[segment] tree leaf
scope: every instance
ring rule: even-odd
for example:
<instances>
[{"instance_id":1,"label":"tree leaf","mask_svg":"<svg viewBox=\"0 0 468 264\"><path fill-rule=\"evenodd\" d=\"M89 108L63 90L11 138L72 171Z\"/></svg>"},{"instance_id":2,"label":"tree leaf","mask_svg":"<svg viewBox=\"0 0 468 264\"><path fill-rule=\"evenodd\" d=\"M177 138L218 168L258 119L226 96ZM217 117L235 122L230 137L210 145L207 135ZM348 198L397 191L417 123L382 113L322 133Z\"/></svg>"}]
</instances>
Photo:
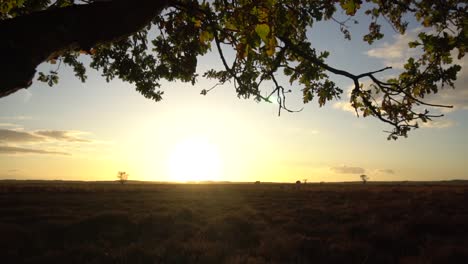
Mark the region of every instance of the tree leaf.
<instances>
[{"instance_id":1,"label":"tree leaf","mask_svg":"<svg viewBox=\"0 0 468 264\"><path fill-rule=\"evenodd\" d=\"M255 31L260 38L266 43L268 43L268 36L270 32L270 27L266 24L257 24L255 28Z\"/></svg>"},{"instance_id":2,"label":"tree leaf","mask_svg":"<svg viewBox=\"0 0 468 264\"><path fill-rule=\"evenodd\" d=\"M268 56L272 56L275 52L276 48L276 43L277 45L276 38L274 37L270 37L268 41L266 47L266 53Z\"/></svg>"},{"instance_id":3,"label":"tree leaf","mask_svg":"<svg viewBox=\"0 0 468 264\"><path fill-rule=\"evenodd\" d=\"M359 0L342 0L341 3L342 8L345 10L347 15L355 15L356 11L360 8L361 1Z\"/></svg>"}]
</instances>

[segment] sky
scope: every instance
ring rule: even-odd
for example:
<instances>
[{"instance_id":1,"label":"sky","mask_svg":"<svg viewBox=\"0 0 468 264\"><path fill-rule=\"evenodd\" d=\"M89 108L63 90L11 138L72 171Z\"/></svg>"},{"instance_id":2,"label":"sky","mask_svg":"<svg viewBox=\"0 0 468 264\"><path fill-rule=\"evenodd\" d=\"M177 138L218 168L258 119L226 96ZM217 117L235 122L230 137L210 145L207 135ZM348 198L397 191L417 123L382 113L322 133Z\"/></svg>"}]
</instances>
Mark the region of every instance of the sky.
<instances>
[{"instance_id":1,"label":"sky","mask_svg":"<svg viewBox=\"0 0 468 264\"><path fill-rule=\"evenodd\" d=\"M445 116L410 133L408 138L401 138L396 141L387 141L384 131L391 128L372 118L358 118L350 107L347 92L353 84L348 79L330 74L332 79L345 91L341 100L329 102L322 108L315 102L303 106L299 87L294 86L287 100L290 109L304 108L301 112L277 114L278 105L237 98L232 83L217 87L206 96L199 95L201 90L212 87L215 83L202 78L194 85L178 82L163 82L164 98L160 103L146 99L136 91L132 85L118 80L107 83L96 70L88 69L88 81L82 84L67 67L60 67L60 83L53 87L35 81L30 88L0 99L0 179L97 180L115 180L118 171L127 171L131 180L188 182L205 180L243 182L261 181L270 182L291 182L306 179L310 182L357 181L362 173L368 175L371 181L429 181L433 180L468 179L468 67L463 69L457 81L455 90L446 90L431 99L438 103L454 105L453 109L444 112ZM415 38L420 29L413 22L405 35L398 35L388 26L382 27L386 37L370 46L361 40L367 25L366 20L357 15L360 24L351 25L352 41L345 40L334 22L318 23L307 35L317 49L330 51L329 64L357 74L392 65L394 70L384 73L380 77L395 75L408 57L417 54L407 48L407 42ZM213 51L199 60L198 72L222 66L217 53ZM48 71L53 65L41 64L37 70ZM459 64L468 66L466 58Z\"/></svg>"}]
</instances>

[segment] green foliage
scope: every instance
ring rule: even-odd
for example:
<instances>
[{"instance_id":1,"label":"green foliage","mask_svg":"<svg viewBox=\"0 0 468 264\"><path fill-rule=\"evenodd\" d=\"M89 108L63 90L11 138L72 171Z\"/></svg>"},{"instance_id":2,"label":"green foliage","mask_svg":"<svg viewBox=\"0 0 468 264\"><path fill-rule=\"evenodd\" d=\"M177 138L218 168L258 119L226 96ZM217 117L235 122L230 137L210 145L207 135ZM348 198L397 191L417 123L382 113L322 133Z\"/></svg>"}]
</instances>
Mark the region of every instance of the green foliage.
<instances>
[{"instance_id":1,"label":"green foliage","mask_svg":"<svg viewBox=\"0 0 468 264\"><path fill-rule=\"evenodd\" d=\"M134 84L139 92L146 97L158 101L162 99L161 80L180 80L194 84L197 79L197 58L214 49L219 55L224 68L207 70L202 76L217 80L220 84L233 81L238 97L270 102L273 95L277 98L280 109L290 111L285 104L286 95L290 90L277 80L277 73L287 76L291 87L302 90L304 104L316 99L320 107L344 93L329 77L329 72L347 77L354 83L350 103L361 115L375 117L391 126L389 139L395 139L418 127L417 121L425 122L438 115L431 115L428 110L419 111L420 106L439 107L422 101L429 94L437 93L445 87L452 87L461 68L454 63L452 56L455 52L458 60L464 57L468 40L468 8L464 0L433 1L347 0L334 1L322 0L244 0L240 1L224 0L205 1L187 0L175 1L169 0L165 9L159 14L152 18L151 23L141 30L106 43L101 43L93 47L74 47L70 50L58 51L49 62L59 61L73 68L77 77L82 81L86 81L85 68L79 57L81 53L92 57L91 68L101 71L107 81L117 78ZM399 33L404 34L408 26L407 17L415 17L422 27L426 28L415 41L408 43L410 48L421 48L423 52L419 57L410 58L397 78L383 80L377 79L376 74L386 69L357 74L344 71L327 63L328 52L318 53L313 46L315 39L308 39L306 33L316 22L325 21L338 24L346 39L351 39L348 23L360 11L369 17L368 33L363 36L363 41L371 44L382 38L381 22L386 21ZM0 3L0 19L9 19L30 14L35 11L61 8L76 4L73 0L65 0L53 2L42 0L7 0ZM52 85L58 82L57 69L48 74L40 73L38 80ZM349 16L341 22L333 18L337 12ZM235 58L225 56L227 50L235 52ZM362 85L364 77L370 79L371 84L367 86ZM206 94L212 89L203 89L201 94ZM94 5L92 0L85 3Z\"/></svg>"},{"instance_id":2,"label":"green foliage","mask_svg":"<svg viewBox=\"0 0 468 264\"><path fill-rule=\"evenodd\" d=\"M0 14L2 14L2 18L14 17L15 11L16 10L22 7L23 7L24 1L25 0L12 0L10 1L4 1L0 2Z\"/></svg>"},{"instance_id":3,"label":"green foliage","mask_svg":"<svg viewBox=\"0 0 468 264\"><path fill-rule=\"evenodd\" d=\"M347 15L355 15L357 11L362 3L362 1L360 0L340 0L341 7L344 9Z\"/></svg>"},{"instance_id":4,"label":"green foliage","mask_svg":"<svg viewBox=\"0 0 468 264\"><path fill-rule=\"evenodd\" d=\"M39 81L47 83L50 86L52 86L58 83L59 78L56 71L50 71L49 75L48 73L47 75L41 72L39 74L38 79Z\"/></svg>"}]
</instances>

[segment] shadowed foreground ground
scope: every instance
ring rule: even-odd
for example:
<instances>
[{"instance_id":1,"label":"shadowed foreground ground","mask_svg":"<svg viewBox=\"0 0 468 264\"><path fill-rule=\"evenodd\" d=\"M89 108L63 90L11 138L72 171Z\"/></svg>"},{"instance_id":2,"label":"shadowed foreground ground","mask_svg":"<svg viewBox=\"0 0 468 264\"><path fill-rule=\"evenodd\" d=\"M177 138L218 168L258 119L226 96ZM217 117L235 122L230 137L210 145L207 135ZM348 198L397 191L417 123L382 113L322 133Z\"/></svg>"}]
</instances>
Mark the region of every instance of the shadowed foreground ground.
<instances>
[{"instance_id":1,"label":"shadowed foreground ground","mask_svg":"<svg viewBox=\"0 0 468 264\"><path fill-rule=\"evenodd\" d=\"M112 183L0 182L0 243L2 263L468 263L468 185L317 185L309 184L298 190L288 186L272 184L200 185L137 184L119 185Z\"/></svg>"}]
</instances>

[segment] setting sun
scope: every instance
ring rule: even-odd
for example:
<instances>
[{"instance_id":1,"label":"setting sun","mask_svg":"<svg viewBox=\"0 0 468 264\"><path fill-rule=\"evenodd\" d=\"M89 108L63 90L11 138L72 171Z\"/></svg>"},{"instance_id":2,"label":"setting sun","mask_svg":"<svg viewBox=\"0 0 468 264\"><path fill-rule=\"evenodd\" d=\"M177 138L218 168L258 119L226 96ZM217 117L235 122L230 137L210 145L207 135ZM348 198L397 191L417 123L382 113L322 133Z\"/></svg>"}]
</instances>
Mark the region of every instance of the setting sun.
<instances>
[{"instance_id":1,"label":"setting sun","mask_svg":"<svg viewBox=\"0 0 468 264\"><path fill-rule=\"evenodd\" d=\"M168 158L168 171L169 175L173 181L181 182L204 181L215 181L220 179L221 159L217 148L218 147L206 140L201 138L190 138L181 141L177 144L174 147Z\"/></svg>"}]
</instances>

